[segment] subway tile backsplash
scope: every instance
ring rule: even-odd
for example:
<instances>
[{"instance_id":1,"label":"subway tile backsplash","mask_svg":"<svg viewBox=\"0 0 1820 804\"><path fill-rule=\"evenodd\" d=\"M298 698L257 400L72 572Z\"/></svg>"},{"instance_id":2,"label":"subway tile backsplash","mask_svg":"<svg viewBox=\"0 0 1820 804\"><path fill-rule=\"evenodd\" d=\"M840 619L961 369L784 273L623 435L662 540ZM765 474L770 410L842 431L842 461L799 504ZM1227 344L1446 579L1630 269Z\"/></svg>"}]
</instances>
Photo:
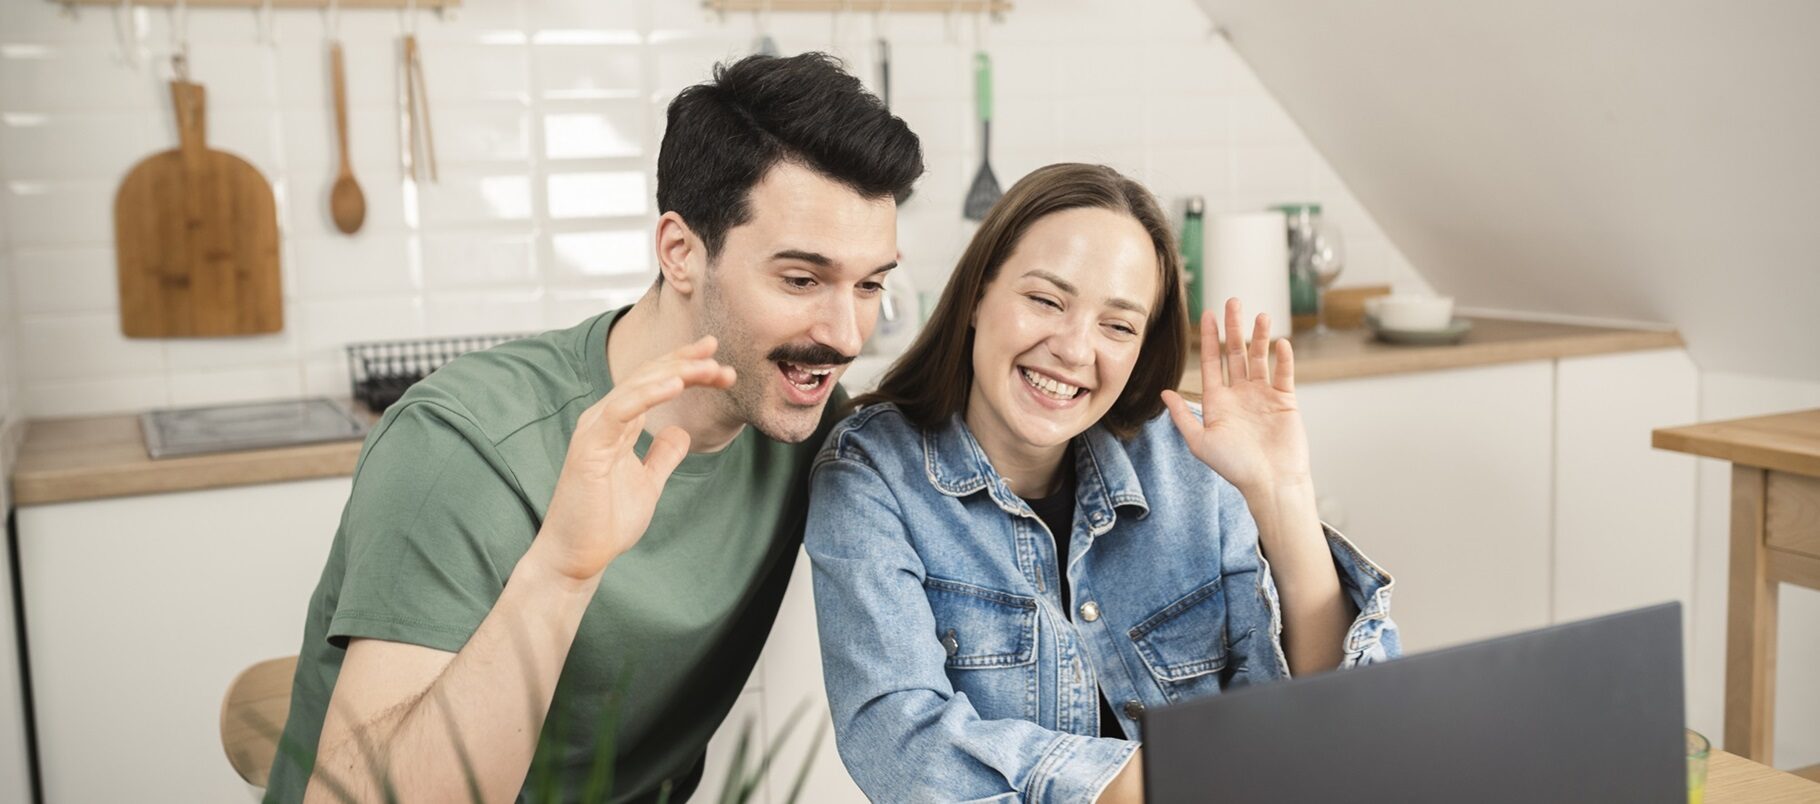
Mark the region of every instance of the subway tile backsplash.
<instances>
[{"instance_id":1,"label":"subway tile backsplash","mask_svg":"<svg viewBox=\"0 0 1820 804\"><path fill-rule=\"evenodd\" d=\"M0 0L0 420L347 391L342 347L351 341L554 328L637 298L653 278L654 168L666 105L678 90L708 77L715 62L749 52L762 29L787 52L824 49L845 58L854 73L876 87L876 37L891 40L894 107L924 139L929 172L899 215L905 265L921 290L937 291L973 227L960 218L961 199L979 160L970 65L981 35L997 71L992 163L1004 187L1033 168L1058 160L1103 161L1136 175L1174 208L1185 194L1204 195L1214 213L1287 200L1320 199L1345 229L1352 258L1343 282L1423 283L1191 0L1038 0L988 24L942 14L713 14L695 0L472 0L446 17L424 11L418 19L441 181L418 183L404 177L399 152L398 36L410 26L400 11L343 9L333 32L344 42L350 99L352 163L369 205L364 228L352 239L335 232L326 207L337 164L326 52L329 22L320 10L277 10L266 38L252 10L190 8L191 75L208 89L209 142L250 160L274 186L284 241L286 331L246 339L132 340L120 335L114 274L112 204L119 181L136 161L176 143L168 93L171 16L166 9L133 8L118 19L133 36L123 47L113 9L86 6L70 15L46 0Z\"/></svg>"}]
</instances>

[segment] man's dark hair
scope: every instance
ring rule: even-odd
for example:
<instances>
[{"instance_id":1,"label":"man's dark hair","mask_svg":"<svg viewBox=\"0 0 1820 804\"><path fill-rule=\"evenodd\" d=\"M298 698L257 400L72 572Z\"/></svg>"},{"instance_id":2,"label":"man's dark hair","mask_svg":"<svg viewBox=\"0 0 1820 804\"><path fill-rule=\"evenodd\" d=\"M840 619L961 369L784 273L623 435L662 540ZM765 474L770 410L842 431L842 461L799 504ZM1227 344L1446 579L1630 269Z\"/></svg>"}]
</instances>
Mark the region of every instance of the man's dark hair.
<instances>
[{"instance_id":1,"label":"man's dark hair","mask_svg":"<svg viewBox=\"0 0 1820 804\"><path fill-rule=\"evenodd\" d=\"M901 203L925 169L919 139L832 56L818 52L787 57L755 55L715 67L712 81L685 88L668 107L666 131L659 149L656 201L660 212L676 211L704 243L710 261L719 254L729 230L752 219L748 193L776 163L787 161L800 163L872 200L890 196Z\"/></svg>"}]
</instances>

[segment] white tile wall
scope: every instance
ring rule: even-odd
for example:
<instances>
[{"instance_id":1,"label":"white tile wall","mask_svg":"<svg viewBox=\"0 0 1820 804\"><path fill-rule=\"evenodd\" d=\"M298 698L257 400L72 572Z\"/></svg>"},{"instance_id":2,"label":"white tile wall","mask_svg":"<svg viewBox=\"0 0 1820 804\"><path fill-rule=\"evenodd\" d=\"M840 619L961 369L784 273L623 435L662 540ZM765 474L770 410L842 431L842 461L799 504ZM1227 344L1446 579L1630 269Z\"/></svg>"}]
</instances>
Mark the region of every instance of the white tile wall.
<instances>
[{"instance_id":1,"label":"white tile wall","mask_svg":"<svg viewBox=\"0 0 1820 804\"><path fill-rule=\"evenodd\" d=\"M140 7L123 18L134 39L122 49L111 9L83 8L72 15L43 0L0 0L0 232L0 379L0 415L66 415L294 394L346 392L341 346L355 340L551 328L636 298L652 277L653 172L666 103L679 89L706 78L714 62L749 50L761 25L753 15L716 16L692 0L477 0L445 18L427 12L418 20L442 172L440 183L415 185L400 174L396 68L401 12L344 10L338 18L350 78L352 162L369 204L365 228L350 240L327 219L327 194L340 156L333 145L323 12L276 11L268 44L251 10L190 9L188 27L193 76L208 88L210 143L248 158L273 181L283 234L287 330L279 336L195 341L132 341L119 335L112 249L111 196L136 160L175 143L168 98L170 14ZM1147 182L1167 202L1200 193L1215 213L1288 200L1322 200L1347 233L1352 262L1341 282L1424 284L1191 0L1042 0L988 25L942 15L770 15L765 26L786 51L830 49L870 83L876 79L874 37L887 34L893 43L893 101L924 141L930 171L899 216L906 265L921 289L937 290L971 230L958 211L979 159L970 63L980 32L997 68L993 166L1004 187L1040 165L1059 160L1104 160Z\"/></svg>"}]
</instances>

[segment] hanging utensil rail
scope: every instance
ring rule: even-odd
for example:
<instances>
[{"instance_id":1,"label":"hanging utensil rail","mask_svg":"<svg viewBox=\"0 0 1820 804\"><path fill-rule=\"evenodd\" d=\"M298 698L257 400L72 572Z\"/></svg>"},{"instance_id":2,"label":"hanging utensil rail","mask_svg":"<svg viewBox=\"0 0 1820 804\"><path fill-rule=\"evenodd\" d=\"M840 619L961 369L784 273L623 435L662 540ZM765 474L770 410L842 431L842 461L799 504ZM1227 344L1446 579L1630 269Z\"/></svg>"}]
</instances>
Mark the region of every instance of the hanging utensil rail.
<instances>
[{"instance_id":1,"label":"hanging utensil rail","mask_svg":"<svg viewBox=\"0 0 1820 804\"><path fill-rule=\"evenodd\" d=\"M262 8L268 5L275 8L327 8L330 0L268 0L230 0L184 0L184 5L193 8ZM336 4L343 9L382 9L405 8L412 0L337 0ZM421 8L432 9L459 9L462 5L462 0L416 0L416 5ZM104 6L117 7L121 5L121 0L52 0L66 6ZM176 5L178 0L129 0L133 7L166 7Z\"/></svg>"},{"instance_id":2,"label":"hanging utensil rail","mask_svg":"<svg viewBox=\"0 0 1820 804\"><path fill-rule=\"evenodd\" d=\"M771 12L841 12L858 13L891 12L974 14L981 13L1002 14L1012 11L1013 3L1009 0L705 0L704 5L711 11L727 13L764 11Z\"/></svg>"}]
</instances>

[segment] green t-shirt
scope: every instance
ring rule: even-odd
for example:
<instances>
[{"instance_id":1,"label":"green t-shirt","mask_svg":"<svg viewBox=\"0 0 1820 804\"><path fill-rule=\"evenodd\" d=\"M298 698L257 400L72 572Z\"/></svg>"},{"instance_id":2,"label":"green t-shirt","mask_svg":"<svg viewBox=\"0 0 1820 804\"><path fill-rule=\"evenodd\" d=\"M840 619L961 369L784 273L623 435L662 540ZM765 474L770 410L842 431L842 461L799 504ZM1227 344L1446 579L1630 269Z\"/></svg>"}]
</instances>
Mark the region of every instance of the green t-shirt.
<instances>
[{"instance_id":1,"label":"green t-shirt","mask_svg":"<svg viewBox=\"0 0 1820 804\"><path fill-rule=\"evenodd\" d=\"M546 514L578 415L612 389L604 343L619 309L578 325L457 358L409 391L377 424L362 449L350 498L309 608L284 741L313 753L349 638L377 638L457 653L486 617ZM706 744L734 703L774 622L801 540L810 463L844 399L838 388L814 437L794 446L768 439L749 427L720 453L688 455L670 478L642 541L610 565L584 617L559 681L543 734L566 799L581 794L597 747L595 730L615 684L624 681L612 802L651 801L664 779L675 780L671 801L683 802L699 781ZM281 750L270 776L267 802L298 802L309 774L299 758ZM651 442L648 432L637 441L641 456Z\"/></svg>"}]
</instances>

